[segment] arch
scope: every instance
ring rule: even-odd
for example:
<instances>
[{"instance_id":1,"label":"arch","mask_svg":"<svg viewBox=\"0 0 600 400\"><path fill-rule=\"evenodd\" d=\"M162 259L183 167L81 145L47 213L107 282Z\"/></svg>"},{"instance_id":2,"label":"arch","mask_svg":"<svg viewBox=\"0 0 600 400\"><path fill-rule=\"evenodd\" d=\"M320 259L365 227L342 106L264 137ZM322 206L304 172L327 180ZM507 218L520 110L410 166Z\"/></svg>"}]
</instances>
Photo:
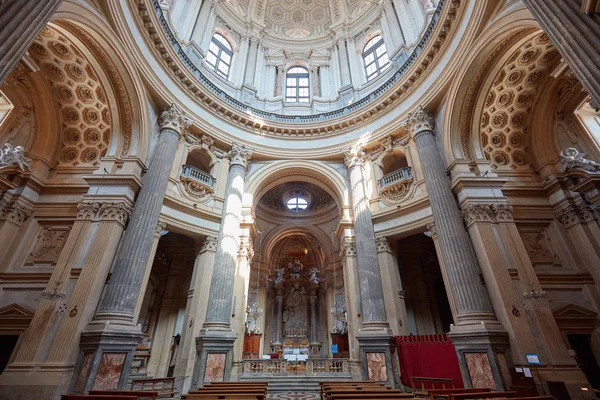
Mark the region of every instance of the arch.
<instances>
[{"instance_id":1,"label":"arch","mask_svg":"<svg viewBox=\"0 0 600 400\"><path fill-rule=\"evenodd\" d=\"M350 207L349 200L349 194L346 182L346 176L342 175L339 170L327 163L318 161L275 161L268 164L254 172L249 174L247 182L248 182L244 202L244 206L251 208L255 207L259 199L270 189L282 183L293 181L304 181L315 184L325 190L333 197L341 211Z\"/></svg>"},{"instance_id":2,"label":"arch","mask_svg":"<svg viewBox=\"0 0 600 400\"><path fill-rule=\"evenodd\" d=\"M154 129L154 121L151 120L145 87L125 47L105 20L97 14L97 10L89 8L83 4L72 0L65 0L52 18L52 22L77 41L89 55L90 61L104 76L103 85L112 92L113 99L117 102L118 108L114 117L120 120L120 130L114 132L113 140L107 153L107 157L137 157L144 163L148 154L151 135Z\"/></svg>"},{"instance_id":3,"label":"arch","mask_svg":"<svg viewBox=\"0 0 600 400\"><path fill-rule=\"evenodd\" d=\"M321 260L324 265L327 257L331 257L335 258L336 255L334 247L330 237L325 233L313 226L309 227L296 225L298 226L280 226L272 230L263 240L263 244L261 250L267 255L264 260L267 263L273 262L269 255L275 254L275 250L278 244L284 239L291 236L304 235L311 237L315 240L322 246L321 248L324 258Z\"/></svg>"},{"instance_id":4,"label":"arch","mask_svg":"<svg viewBox=\"0 0 600 400\"><path fill-rule=\"evenodd\" d=\"M465 58L465 68L457 74L450 88L441 126L443 146L448 165L458 160L472 161L485 159L479 144L477 124L473 124L474 110L478 95L486 79L490 74L490 70L500 63L502 59L508 58L508 53L528 36L540 30L539 26L525 6L521 5L510 10L510 12L500 17L481 34Z\"/></svg>"}]
</instances>

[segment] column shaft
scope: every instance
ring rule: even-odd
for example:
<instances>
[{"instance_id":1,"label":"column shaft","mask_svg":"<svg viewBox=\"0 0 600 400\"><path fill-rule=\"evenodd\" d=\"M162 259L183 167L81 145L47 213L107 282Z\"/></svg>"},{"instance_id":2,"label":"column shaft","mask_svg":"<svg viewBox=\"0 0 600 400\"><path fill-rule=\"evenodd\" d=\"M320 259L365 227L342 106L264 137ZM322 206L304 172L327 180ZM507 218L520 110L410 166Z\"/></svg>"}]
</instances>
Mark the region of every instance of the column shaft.
<instances>
[{"instance_id":1,"label":"column shaft","mask_svg":"<svg viewBox=\"0 0 600 400\"><path fill-rule=\"evenodd\" d=\"M457 324L484 321L496 322L496 320L488 293L480 278L480 271L472 244L465 229L453 194L451 190L444 163L436 143L433 131L433 118L426 114L422 109L408 117L413 126L413 133L419 156L423 170L424 178L437 231L439 248L441 252L440 257L444 259L443 265L446 270L449 287L447 289L452 295L455 305Z\"/></svg>"},{"instance_id":2,"label":"column shaft","mask_svg":"<svg viewBox=\"0 0 600 400\"><path fill-rule=\"evenodd\" d=\"M338 52L340 67L341 80L341 84L342 88L346 86L351 84L350 70L348 57L345 38L338 42L339 51Z\"/></svg>"},{"instance_id":3,"label":"column shaft","mask_svg":"<svg viewBox=\"0 0 600 400\"><path fill-rule=\"evenodd\" d=\"M310 325L311 343L315 344L319 344L318 331L317 306L317 297L314 293L310 295Z\"/></svg>"},{"instance_id":4,"label":"column shaft","mask_svg":"<svg viewBox=\"0 0 600 400\"><path fill-rule=\"evenodd\" d=\"M11 0L0 3L0 84L2 84L16 65L35 38L45 26L61 3L61 0L42 0L32 1Z\"/></svg>"},{"instance_id":5,"label":"column shaft","mask_svg":"<svg viewBox=\"0 0 600 400\"><path fill-rule=\"evenodd\" d=\"M151 253L155 232L167 187L170 172L177 149L180 137L179 126L187 124L179 110L173 107L163 114L163 124L153 156L143 181L142 188L138 196L129 224L115 258L111 280L102 299L95 317L96 320L120 320L129 324L134 324L133 318L140 293L142 289L142 283Z\"/></svg>"},{"instance_id":6,"label":"column shaft","mask_svg":"<svg viewBox=\"0 0 600 400\"><path fill-rule=\"evenodd\" d=\"M394 335L408 335L406 306L403 297L403 289L397 260L393 253L387 238L381 238L377 240L377 248L382 279L387 319Z\"/></svg>"},{"instance_id":7,"label":"column shaft","mask_svg":"<svg viewBox=\"0 0 600 400\"><path fill-rule=\"evenodd\" d=\"M577 76L596 104L600 104L600 70L597 65L600 58L600 26L593 18L582 11L580 0L523 0L541 26L551 39Z\"/></svg>"},{"instance_id":8,"label":"column shaft","mask_svg":"<svg viewBox=\"0 0 600 400\"><path fill-rule=\"evenodd\" d=\"M354 154L346 154L346 163L349 167L352 198L354 226L356 238L356 247L362 308L363 327L373 323L388 327L381 277L372 217L365 185L365 176L362 157L365 153L359 150Z\"/></svg>"},{"instance_id":9,"label":"column shaft","mask_svg":"<svg viewBox=\"0 0 600 400\"><path fill-rule=\"evenodd\" d=\"M244 83L251 86L254 86L254 83L257 65L257 59L258 49L259 43L257 39L253 38L249 38L249 48L248 61L246 65Z\"/></svg>"},{"instance_id":10,"label":"column shaft","mask_svg":"<svg viewBox=\"0 0 600 400\"><path fill-rule=\"evenodd\" d=\"M274 321L272 325L274 330L273 339L273 344L279 345L282 344L282 328L283 322L282 324L283 314L283 294L279 290L276 296L275 311Z\"/></svg>"}]
</instances>

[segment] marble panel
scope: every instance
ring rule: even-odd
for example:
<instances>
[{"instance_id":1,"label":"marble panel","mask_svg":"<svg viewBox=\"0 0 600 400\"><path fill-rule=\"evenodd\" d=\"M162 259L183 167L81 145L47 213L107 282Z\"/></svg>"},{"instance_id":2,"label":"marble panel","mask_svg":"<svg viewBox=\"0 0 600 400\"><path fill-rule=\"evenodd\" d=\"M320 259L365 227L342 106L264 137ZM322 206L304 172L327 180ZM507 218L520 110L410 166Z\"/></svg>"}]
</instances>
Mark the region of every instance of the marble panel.
<instances>
[{"instance_id":1,"label":"marble panel","mask_svg":"<svg viewBox=\"0 0 600 400\"><path fill-rule=\"evenodd\" d=\"M465 358L471 380L472 386L474 388L486 388L495 389L497 388L491 368L490 362L487 353L465 353Z\"/></svg>"},{"instance_id":2,"label":"marble panel","mask_svg":"<svg viewBox=\"0 0 600 400\"><path fill-rule=\"evenodd\" d=\"M103 353L98 370L94 385L92 390L108 390L117 389L122 370L127 353Z\"/></svg>"},{"instance_id":3,"label":"marble panel","mask_svg":"<svg viewBox=\"0 0 600 400\"><path fill-rule=\"evenodd\" d=\"M507 388L511 386L511 378L510 371L506 357L504 353L498 351L497 355L497 359L500 366L502 377Z\"/></svg>"},{"instance_id":4,"label":"marble panel","mask_svg":"<svg viewBox=\"0 0 600 400\"><path fill-rule=\"evenodd\" d=\"M93 357L93 353L85 353L84 356L81 369L74 386L73 391L75 393L85 393L85 385L92 365Z\"/></svg>"},{"instance_id":5,"label":"marble panel","mask_svg":"<svg viewBox=\"0 0 600 400\"><path fill-rule=\"evenodd\" d=\"M368 377L370 381L381 382L388 381L388 378L385 353L368 353L366 354L368 373Z\"/></svg>"},{"instance_id":6,"label":"marble panel","mask_svg":"<svg viewBox=\"0 0 600 400\"><path fill-rule=\"evenodd\" d=\"M204 378L204 383L217 382L223 382L224 378L226 363L226 353L211 353L207 354L207 358L205 371Z\"/></svg>"}]
</instances>

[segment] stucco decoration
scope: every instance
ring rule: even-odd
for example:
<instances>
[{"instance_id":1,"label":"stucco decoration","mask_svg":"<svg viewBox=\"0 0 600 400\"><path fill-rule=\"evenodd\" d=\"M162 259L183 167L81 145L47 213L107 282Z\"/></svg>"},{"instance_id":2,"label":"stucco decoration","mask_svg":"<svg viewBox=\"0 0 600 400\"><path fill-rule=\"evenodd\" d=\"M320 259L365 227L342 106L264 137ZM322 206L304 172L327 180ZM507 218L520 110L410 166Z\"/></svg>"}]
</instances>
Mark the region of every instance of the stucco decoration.
<instances>
[{"instance_id":1,"label":"stucco decoration","mask_svg":"<svg viewBox=\"0 0 600 400\"><path fill-rule=\"evenodd\" d=\"M561 172L571 169L580 169L591 172L600 172L600 164L594 161L585 158L586 154L580 153L577 149L573 148L567 148L562 151L560 155L561 165Z\"/></svg>"},{"instance_id":2,"label":"stucco decoration","mask_svg":"<svg viewBox=\"0 0 600 400\"><path fill-rule=\"evenodd\" d=\"M508 59L495 77L490 88L485 94L483 108L480 119L480 142L485 156L491 163L494 168L506 167L512 169L528 167L530 163L528 144L529 128L531 112L536 102L540 89L547 79L551 70L560 60L560 55L550 40L544 33L540 33L521 45Z\"/></svg>"},{"instance_id":3,"label":"stucco decoration","mask_svg":"<svg viewBox=\"0 0 600 400\"><path fill-rule=\"evenodd\" d=\"M59 164L75 166L97 166L99 158L105 154L112 136L111 125L112 118L108 104L106 93L95 70L86 58L69 39L51 27L46 27L36 39L29 49L30 54L38 63L42 72L51 83L60 112L62 135L62 147L59 157Z\"/></svg>"},{"instance_id":4,"label":"stucco decoration","mask_svg":"<svg viewBox=\"0 0 600 400\"><path fill-rule=\"evenodd\" d=\"M26 157L24 148L22 146L18 146L14 147L10 144L6 142L4 149L0 153L0 167L9 166L18 166L22 171L26 171L30 170L30 165L31 160Z\"/></svg>"},{"instance_id":5,"label":"stucco decoration","mask_svg":"<svg viewBox=\"0 0 600 400\"><path fill-rule=\"evenodd\" d=\"M325 36L328 32L328 28L332 20L330 10L329 2L324 0L268 0L266 7L266 16L265 20L267 27L267 32L275 36L286 38L312 38Z\"/></svg>"}]
</instances>

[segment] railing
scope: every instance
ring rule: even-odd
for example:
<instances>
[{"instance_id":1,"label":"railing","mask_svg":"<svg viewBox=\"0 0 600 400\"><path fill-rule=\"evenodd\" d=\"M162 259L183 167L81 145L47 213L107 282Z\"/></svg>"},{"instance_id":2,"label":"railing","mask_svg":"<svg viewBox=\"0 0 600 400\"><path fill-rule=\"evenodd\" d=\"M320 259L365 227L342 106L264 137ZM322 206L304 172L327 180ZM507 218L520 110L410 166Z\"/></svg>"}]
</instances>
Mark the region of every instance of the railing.
<instances>
[{"instance_id":1,"label":"railing","mask_svg":"<svg viewBox=\"0 0 600 400\"><path fill-rule=\"evenodd\" d=\"M400 182L410 181L413 179L412 174L411 167L404 167L390 173L384 176L378 181L378 185L380 190Z\"/></svg>"},{"instance_id":2,"label":"railing","mask_svg":"<svg viewBox=\"0 0 600 400\"><path fill-rule=\"evenodd\" d=\"M336 359L310 358L305 361L288 361L284 359L273 359L265 360L263 359L243 360L243 375L264 375L268 376L277 375L315 375L338 374L349 374L349 366L348 359Z\"/></svg>"},{"instance_id":3,"label":"railing","mask_svg":"<svg viewBox=\"0 0 600 400\"><path fill-rule=\"evenodd\" d=\"M216 180L209 174L199 169L189 165L183 165L183 168L181 176L183 178L190 179L214 189Z\"/></svg>"},{"instance_id":4,"label":"railing","mask_svg":"<svg viewBox=\"0 0 600 400\"><path fill-rule=\"evenodd\" d=\"M419 43L415 45L410 54L397 60L395 64L398 66L394 74L385 82L371 93L350 105L339 109L323 113L308 115L287 115L274 113L252 107L234 98L221 89L206 76L200 70L191 60L167 21L167 17L163 12L160 0L150 0L162 29L175 52L188 69L204 86L226 103L240 111L251 114L261 119L278 122L294 124L301 124L325 121L344 116L363 107L367 104L371 103L396 84L415 62L426 46L430 39L440 17L446 0L440 0L428 26Z\"/></svg>"}]
</instances>

